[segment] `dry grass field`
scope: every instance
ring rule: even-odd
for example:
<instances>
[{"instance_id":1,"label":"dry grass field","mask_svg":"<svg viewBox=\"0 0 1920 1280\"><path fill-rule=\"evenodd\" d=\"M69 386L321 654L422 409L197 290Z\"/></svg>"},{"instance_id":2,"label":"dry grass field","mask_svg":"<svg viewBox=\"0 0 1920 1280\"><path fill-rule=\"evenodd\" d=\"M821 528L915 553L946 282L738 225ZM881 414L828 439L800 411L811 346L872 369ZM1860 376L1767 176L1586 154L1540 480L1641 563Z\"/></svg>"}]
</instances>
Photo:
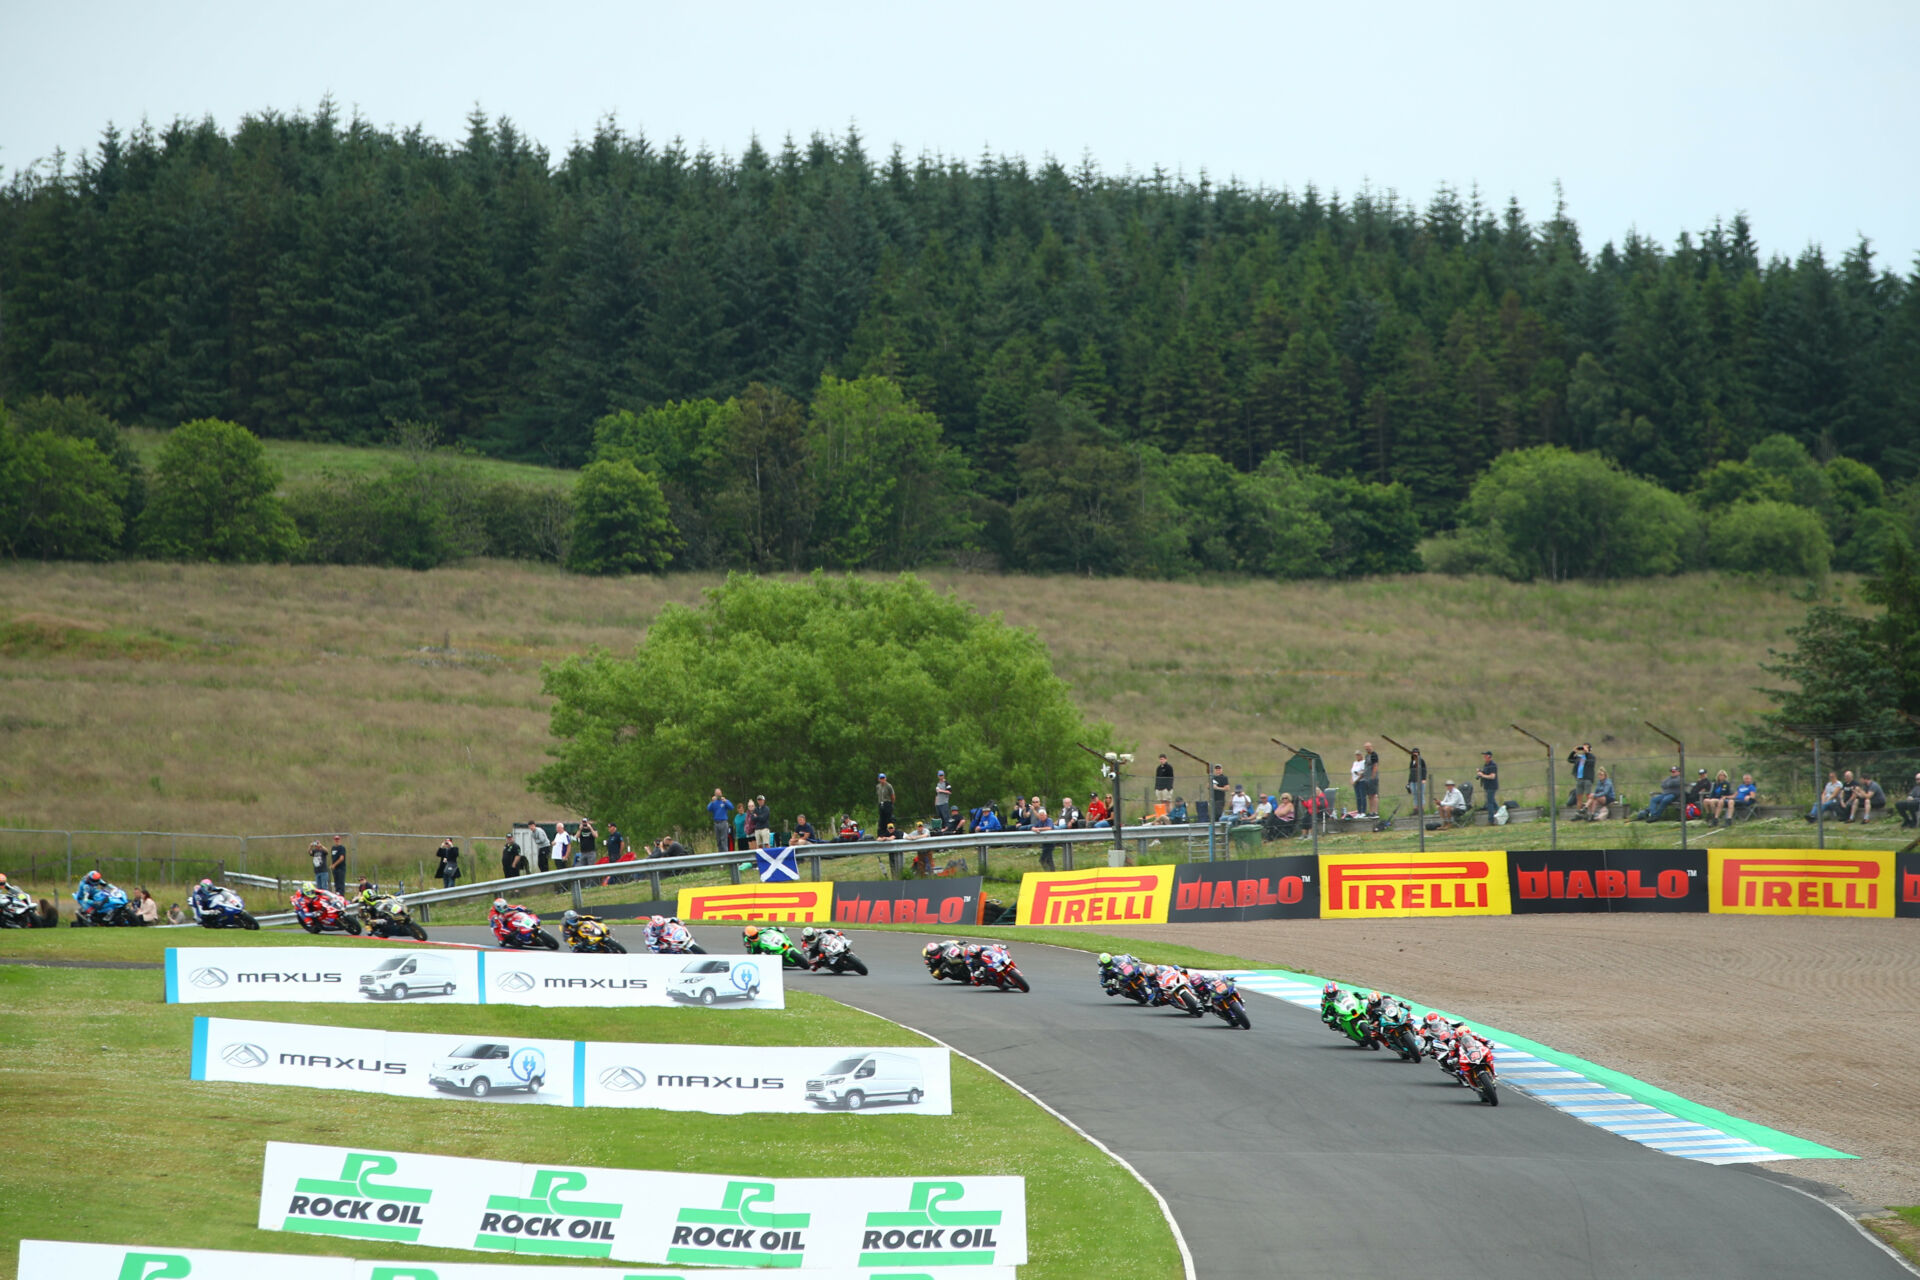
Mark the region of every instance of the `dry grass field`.
<instances>
[{"instance_id":1,"label":"dry grass field","mask_svg":"<svg viewBox=\"0 0 1920 1280\"><path fill-rule=\"evenodd\" d=\"M427 573L362 568L11 564L0 570L0 826L261 833L329 831L491 833L527 816L556 817L524 784L547 743L547 708L539 692L540 665L597 644L619 651L634 645L664 602L696 602L710 576L593 580L517 563L481 562ZM1322 750L1340 781L1353 746L1371 737L1394 766L1383 733L1425 748L1437 771L1468 770L1484 745L1502 752L1512 783L1524 741L1507 726L1514 720L1561 744L1590 737L1604 758L1657 757L1667 746L1640 722L1668 725L1703 759L1725 749L1729 725L1760 708L1758 664L1806 608L1785 586L1708 576L1615 585L1533 585L1428 577L1308 584L1195 584L933 573L930 581L1041 635L1085 707L1151 754L1169 740L1226 761L1236 779L1275 778L1283 755L1268 736ZM774 797L777 813L808 807L807 798ZM696 825L701 815L661 815L656 825Z\"/></svg>"}]
</instances>

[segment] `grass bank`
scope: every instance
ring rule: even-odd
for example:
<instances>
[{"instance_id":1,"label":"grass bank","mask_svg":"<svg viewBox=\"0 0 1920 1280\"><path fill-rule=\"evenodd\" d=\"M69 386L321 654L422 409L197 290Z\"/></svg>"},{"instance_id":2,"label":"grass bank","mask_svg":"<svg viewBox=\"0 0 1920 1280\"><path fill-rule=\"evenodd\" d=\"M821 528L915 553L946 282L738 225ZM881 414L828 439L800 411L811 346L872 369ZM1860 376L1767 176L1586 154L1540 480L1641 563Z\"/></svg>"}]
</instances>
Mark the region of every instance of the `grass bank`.
<instances>
[{"instance_id":1,"label":"grass bank","mask_svg":"<svg viewBox=\"0 0 1920 1280\"><path fill-rule=\"evenodd\" d=\"M953 1117L810 1115L711 1116L477 1104L188 1081L193 1006L164 1005L159 971L0 965L0 1000L9 1009L9 1051L0 1067L14 1147L49 1157L0 1166L0 1280L13 1280L21 1237L169 1244L278 1253L341 1253L418 1261L498 1261L498 1256L354 1241L350 1250L320 1238L257 1230L255 1225L264 1145L268 1139L627 1168L790 1177L1021 1174L1027 1181L1031 1260L1022 1277L1068 1280L1091 1275L1177 1277L1181 1265L1170 1233L1147 1192L1118 1165L993 1076L961 1058L953 1062ZM501 1007L222 1006L223 1017L467 1034L506 1034L602 1040L764 1045L921 1044L912 1032L811 993L790 991L787 1010L723 1014L691 1009L517 1009ZM48 959L160 961L164 946L209 943L271 947L314 942L303 935L204 935L119 930L10 935L6 953Z\"/></svg>"}]
</instances>

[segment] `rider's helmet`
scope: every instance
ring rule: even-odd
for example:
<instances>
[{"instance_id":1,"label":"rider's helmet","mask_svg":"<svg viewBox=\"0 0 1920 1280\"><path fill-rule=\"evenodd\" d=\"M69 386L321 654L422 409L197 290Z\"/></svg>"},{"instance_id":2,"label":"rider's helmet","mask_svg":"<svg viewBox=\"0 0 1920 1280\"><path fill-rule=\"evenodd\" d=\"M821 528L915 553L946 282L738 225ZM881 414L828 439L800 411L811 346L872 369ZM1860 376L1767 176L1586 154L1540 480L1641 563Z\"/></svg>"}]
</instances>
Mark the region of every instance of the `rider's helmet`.
<instances>
[{"instance_id":1,"label":"rider's helmet","mask_svg":"<svg viewBox=\"0 0 1920 1280\"><path fill-rule=\"evenodd\" d=\"M96 869L88 872L84 879L88 882L99 882L103 879L100 874Z\"/></svg>"},{"instance_id":2,"label":"rider's helmet","mask_svg":"<svg viewBox=\"0 0 1920 1280\"><path fill-rule=\"evenodd\" d=\"M1423 1022L1429 1030L1438 1028L1444 1021L1438 1012L1431 1011L1424 1017Z\"/></svg>"},{"instance_id":3,"label":"rider's helmet","mask_svg":"<svg viewBox=\"0 0 1920 1280\"><path fill-rule=\"evenodd\" d=\"M572 909L568 909L563 914L563 924L572 925L578 918L578 913Z\"/></svg>"},{"instance_id":4,"label":"rider's helmet","mask_svg":"<svg viewBox=\"0 0 1920 1280\"><path fill-rule=\"evenodd\" d=\"M743 929L742 935L744 940L749 943L753 942L758 938L760 931L757 926L749 925Z\"/></svg>"},{"instance_id":5,"label":"rider's helmet","mask_svg":"<svg viewBox=\"0 0 1920 1280\"><path fill-rule=\"evenodd\" d=\"M666 918L658 914L655 914L649 917L649 925L656 929L663 927L667 922Z\"/></svg>"},{"instance_id":6,"label":"rider's helmet","mask_svg":"<svg viewBox=\"0 0 1920 1280\"><path fill-rule=\"evenodd\" d=\"M364 903L371 904L377 901L377 893L370 887L362 890L358 896L359 900Z\"/></svg>"},{"instance_id":7,"label":"rider's helmet","mask_svg":"<svg viewBox=\"0 0 1920 1280\"><path fill-rule=\"evenodd\" d=\"M309 896L317 895L322 891L318 882L309 882L303 888L302 892Z\"/></svg>"},{"instance_id":8,"label":"rider's helmet","mask_svg":"<svg viewBox=\"0 0 1920 1280\"><path fill-rule=\"evenodd\" d=\"M5 887L8 882L5 873L0 873L0 887Z\"/></svg>"},{"instance_id":9,"label":"rider's helmet","mask_svg":"<svg viewBox=\"0 0 1920 1280\"><path fill-rule=\"evenodd\" d=\"M208 888L212 888L212 881L208 878L203 878L199 883L200 887ZM0 881L3 881L4 877L0 877Z\"/></svg>"},{"instance_id":10,"label":"rider's helmet","mask_svg":"<svg viewBox=\"0 0 1920 1280\"><path fill-rule=\"evenodd\" d=\"M1106 967L1111 965L1113 961L1113 956L1108 952L1103 952L1098 955L1097 960L1098 964L1102 967Z\"/></svg>"},{"instance_id":11,"label":"rider's helmet","mask_svg":"<svg viewBox=\"0 0 1920 1280\"><path fill-rule=\"evenodd\" d=\"M1380 1002L1382 998L1382 993L1377 990L1372 990L1367 995L1366 999L1369 1004L1376 1004Z\"/></svg>"},{"instance_id":12,"label":"rider's helmet","mask_svg":"<svg viewBox=\"0 0 1920 1280\"><path fill-rule=\"evenodd\" d=\"M1341 993L1337 983L1329 981L1323 986L1322 993L1324 997L1336 997Z\"/></svg>"},{"instance_id":13,"label":"rider's helmet","mask_svg":"<svg viewBox=\"0 0 1920 1280\"><path fill-rule=\"evenodd\" d=\"M507 901L502 897L497 897L493 900L492 907L494 911L504 911L508 905Z\"/></svg>"},{"instance_id":14,"label":"rider's helmet","mask_svg":"<svg viewBox=\"0 0 1920 1280\"><path fill-rule=\"evenodd\" d=\"M808 926L802 929L801 936L804 942L813 940L816 935L816 931L812 926Z\"/></svg>"}]
</instances>

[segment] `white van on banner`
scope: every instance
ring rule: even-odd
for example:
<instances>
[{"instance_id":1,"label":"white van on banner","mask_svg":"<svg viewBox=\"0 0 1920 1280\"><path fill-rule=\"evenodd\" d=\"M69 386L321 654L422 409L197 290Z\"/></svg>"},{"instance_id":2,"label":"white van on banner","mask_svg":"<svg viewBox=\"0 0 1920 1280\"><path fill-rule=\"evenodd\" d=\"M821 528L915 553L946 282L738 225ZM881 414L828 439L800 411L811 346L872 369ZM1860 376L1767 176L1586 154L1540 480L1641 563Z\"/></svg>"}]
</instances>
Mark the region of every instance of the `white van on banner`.
<instances>
[{"instance_id":1,"label":"white van on banner","mask_svg":"<svg viewBox=\"0 0 1920 1280\"><path fill-rule=\"evenodd\" d=\"M316 1256L121 1245L24 1240L20 1243L18 1280L255 1280L270 1274L277 1280L654 1280L697 1280L686 1271L624 1268L543 1267L535 1271L519 1265L432 1262L428 1264ZM777 1274L783 1280L1015 1280L1014 1268L920 1268L904 1273L897 1268L811 1267L773 1272L737 1271L730 1274L746 1277Z\"/></svg>"},{"instance_id":2,"label":"white van on banner","mask_svg":"<svg viewBox=\"0 0 1920 1280\"><path fill-rule=\"evenodd\" d=\"M171 947L166 951L165 988L168 1003L276 1002L315 1003L427 1003L650 1007L692 1004L716 1008L784 1009L784 978L780 965L758 957L715 955L593 954L441 948L364 948L347 945L282 948Z\"/></svg>"},{"instance_id":3,"label":"white van on banner","mask_svg":"<svg viewBox=\"0 0 1920 1280\"><path fill-rule=\"evenodd\" d=\"M505 1035L462 1036L196 1017L190 1079L340 1089L408 1097L442 1097L583 1107L648 1108L718 1114L848 1112L951 1115L950 1051L916 1047L853 1048L805 1046L773 1047L545 1040Z\"/></svg>"},{"instance_id":4,"label":"white van on banner","mask_svg":"<svg viewBox=\"0 0 1920 1280\"><path fill-rule=\"evenodd\" d=\"M258 1227L275 1230L576 1260L602 1259L685 1266L778 1267L898 1268L916 1276L932 1268L1017 1266L1027 1261L1025 1186L1021 1176L779 1179L533 1164L272 1142L266 1146Z\"/></svg>"}]
</instances>

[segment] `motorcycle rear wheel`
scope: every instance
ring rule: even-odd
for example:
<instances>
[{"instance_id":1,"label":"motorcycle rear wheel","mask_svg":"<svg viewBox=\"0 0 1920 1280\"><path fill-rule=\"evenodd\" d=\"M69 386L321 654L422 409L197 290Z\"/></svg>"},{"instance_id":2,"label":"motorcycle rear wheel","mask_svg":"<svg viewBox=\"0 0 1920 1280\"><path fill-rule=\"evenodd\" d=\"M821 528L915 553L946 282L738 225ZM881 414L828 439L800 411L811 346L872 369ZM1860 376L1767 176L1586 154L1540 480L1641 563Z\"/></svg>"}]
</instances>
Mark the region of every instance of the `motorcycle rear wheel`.
<instances>
[{"instance_id":1,"label":"motorcycle rear wheel","mask_svg":"<svg viewBox=\"0 0 1920 1280\"><path fill-rule=\"evenodd\" d=\"M362 931L359 920L351 916L345 916L342 922L345 929L350 935L359 936Z\"/></svg>"},{"instance_id":2,"label":"motorcycle rear wheel","mask_svg":"<svg viewBox=\"0 0 1920 1280\"><path fill-rule=\"evenodd\" d=\"M249 913L243 911L239 913L238 917L241 923L242 930L253 931L257 931L259 927L258 921Z\"/></svg>"}]
</instances>

